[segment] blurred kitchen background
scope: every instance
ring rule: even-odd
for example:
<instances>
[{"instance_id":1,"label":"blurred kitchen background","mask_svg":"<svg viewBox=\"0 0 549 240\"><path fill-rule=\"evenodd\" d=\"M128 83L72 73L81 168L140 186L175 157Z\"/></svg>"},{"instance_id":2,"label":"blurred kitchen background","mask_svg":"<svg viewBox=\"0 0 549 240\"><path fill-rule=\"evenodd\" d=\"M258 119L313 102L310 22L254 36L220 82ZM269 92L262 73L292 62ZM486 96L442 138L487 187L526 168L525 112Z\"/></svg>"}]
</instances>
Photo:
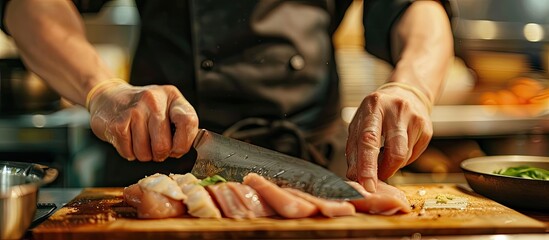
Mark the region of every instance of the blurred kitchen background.
<instances>
[{"instance_id":1,"label":"blurred kitchen background","mask_svg":"<svg viewBox=\"0 0 549 240\"><path fill-rule=\"evenodd\" d=\"M60 173L58 179L47 187L80 187L101 185L103 177L103 167L108 161L103 149L109 146L94 136L89 126L89 115L83 107L73 106L68 102L61 98L33 74L26 70L17 56L17 50L10 38L2 33L0 39L0 159L5 160L41 163L58 169ZM88 37L100 54L103 59L120 78L128 79L131 57L136 44L139 31L139 17L133 0L113 0L104 5L98 13L83 13Z\"/></svg>"},{"instance_id":2,"label":"blurred kitchen background","mask_svg":"<svg viewBox=\"0 0 549 240\"><path fill-rule=\"evenodd\" d=\"M455 181L452 177L460 177L459 162L468 158L485 155L514 154L549 156L549 119L545 102L549 97L548 83L549 47L549 0L452 0L451 4L453 11L452 23L454 32L456 57L452 68L447 77L443 93L438 99L432 114L434 133L432 142L420 159L395 176L393 181L397 182L400 174L433 173L428 180ZM42 163L60 169L60 176L52 186L61 187L80 187L101 185L101 169L108 161L102 150L107 145L98 140L89 129L87 112L80 107L73 106L51 91L39 78L25 70L17 56L17 50L10 38L0 33L0 159L4 160ZM390 65L373 57L363 50L364 40L361 20L362 12L362 0L355 0L334 38L343 94L343 119L348 122L365 95L374 90L385 81L391 69ZM103 6L98 13L83 13L89 39L99 51L102 57L121 78L128 79L131 59L139 30L139 19L133 0L114 0ZM333 170L343 174L345 166Z\"/></svg>"}]
</instances>

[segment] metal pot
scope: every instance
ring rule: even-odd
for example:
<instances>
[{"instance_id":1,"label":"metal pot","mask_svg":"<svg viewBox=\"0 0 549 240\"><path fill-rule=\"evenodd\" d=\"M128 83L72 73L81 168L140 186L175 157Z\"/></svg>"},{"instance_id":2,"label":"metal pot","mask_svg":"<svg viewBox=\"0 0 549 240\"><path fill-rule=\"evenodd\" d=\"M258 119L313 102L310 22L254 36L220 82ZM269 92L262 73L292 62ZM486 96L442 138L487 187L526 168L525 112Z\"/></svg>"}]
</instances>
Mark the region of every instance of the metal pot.
<instances>
[{"instance_id":1,"label":"metal pot","mask_svg":"<svg viewBox=\"0 0 549 240\"><path fill-rule=\"evenodd\" d=\"M0 239L20 239L32 222L37 206L37 194L39 189L42 185L50 183L58 176L58 170L42 165L38 164L18 162L0 161Z\"/></svg>"},{"instance_id":2,"label":"metal pot","mask_svg":"<svg viewBox=\"0 0 549 240\"><path fill-rule=\"evenodd\" d=\"M37 113L42 112L49 112L60 109L61 97L41 79L33 73L28 71L20 59L15 58L9 59L0 59L0 113L7 114Z\"/></svg>"}]
</instances>

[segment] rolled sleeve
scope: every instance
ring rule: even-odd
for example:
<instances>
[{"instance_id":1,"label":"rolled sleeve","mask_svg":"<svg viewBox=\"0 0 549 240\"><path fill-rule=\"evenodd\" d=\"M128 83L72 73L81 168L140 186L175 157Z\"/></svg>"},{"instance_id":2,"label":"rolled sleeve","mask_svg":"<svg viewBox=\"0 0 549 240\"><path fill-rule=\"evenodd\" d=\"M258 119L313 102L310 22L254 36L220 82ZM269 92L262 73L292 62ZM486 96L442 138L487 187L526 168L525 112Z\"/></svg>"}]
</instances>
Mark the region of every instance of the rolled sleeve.
<instances>
[{"instance_id":1,"label":"rolled sleeve","mask_svg":"<svg viewBox=\"0 0 549 240\"><path fill-rule=\"evenodd\" d=\"M392 27L409 6L415 1L413 0L364 0L364 8L363 21L365 32L366 51L375 56L392 64L394 64L391 52L391 44L390 40ZM451 17L451 11L449 1L441 1L449 17Z\"/></svg>"}]
</instances>

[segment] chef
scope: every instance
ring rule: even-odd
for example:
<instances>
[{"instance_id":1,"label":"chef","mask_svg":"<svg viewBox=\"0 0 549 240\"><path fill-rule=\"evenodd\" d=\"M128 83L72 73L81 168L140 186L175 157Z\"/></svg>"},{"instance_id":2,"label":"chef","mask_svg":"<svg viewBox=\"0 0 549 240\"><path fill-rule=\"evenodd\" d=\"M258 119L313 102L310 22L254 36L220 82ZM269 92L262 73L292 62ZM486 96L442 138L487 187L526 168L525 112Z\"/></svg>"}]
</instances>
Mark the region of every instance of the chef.
<instances>
[{"instance_id":1,"label":"chef","mask_svg":"<svg viewBox=\"0 0 549 240\"><path fill-rule=\"evenodd\" d=\"M129 82L115 77L86 38L84 26L79 12L98 11L105 1L63 0L3 0L1 4L1 28L14 39L24 64L65 98L88 109L92 131L99 138L112 146L117 155L129 161L109 159L107 168L111 177L110 185L126 185L155 172L189 171L193 162L178 158L188 153L199 128L203 128L308 160L327 167L347 161L347 177L358 182L371 192L376 190L377 181L385 180L401 168L418 158L427 146L432 136L430 113L453 54L452 36L445 1L373 0L364 2L364 18L366 50L393 65L394 69L384 85L364 98L348 128L341 122L339 85L332 36L352 0L305 1L247 0L233 1L135 0L140 16L140 37L133 61Z\"/></svg>"}]
</instances>

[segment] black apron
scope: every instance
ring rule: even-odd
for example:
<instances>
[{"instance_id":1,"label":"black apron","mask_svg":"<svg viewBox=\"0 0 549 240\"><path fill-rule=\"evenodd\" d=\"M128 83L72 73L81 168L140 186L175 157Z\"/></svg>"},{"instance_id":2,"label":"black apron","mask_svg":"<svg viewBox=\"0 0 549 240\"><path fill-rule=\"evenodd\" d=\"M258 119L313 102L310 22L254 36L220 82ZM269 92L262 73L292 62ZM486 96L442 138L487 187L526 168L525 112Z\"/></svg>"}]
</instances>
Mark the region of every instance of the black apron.
<instances>
[{"instance_id":1,"label":"black apron","mask_svg":"<svg viewBox=\"0 0 549 240\"><path fill-rule=\"evenodd\" d=\"M170 84L177 86L198 112L201 127L235 138L295 156L326 166L333 158L343 158L346 139L346 129L340 117L340 105L339 84L332 41L332 35L351 1L273 1L239 0L237 5L233 1L215 0L204 0L188 1L175 0L153 1L136 1L141 17L141 33L132 68L131 83L135 85ZM190 171L193 160L169 159L162 163L127 162L118 159L108 159L105 185L126 185L155 172L169 173ZM118 155L111 147L112 158Z\"/></svg>"}]
</instances>

